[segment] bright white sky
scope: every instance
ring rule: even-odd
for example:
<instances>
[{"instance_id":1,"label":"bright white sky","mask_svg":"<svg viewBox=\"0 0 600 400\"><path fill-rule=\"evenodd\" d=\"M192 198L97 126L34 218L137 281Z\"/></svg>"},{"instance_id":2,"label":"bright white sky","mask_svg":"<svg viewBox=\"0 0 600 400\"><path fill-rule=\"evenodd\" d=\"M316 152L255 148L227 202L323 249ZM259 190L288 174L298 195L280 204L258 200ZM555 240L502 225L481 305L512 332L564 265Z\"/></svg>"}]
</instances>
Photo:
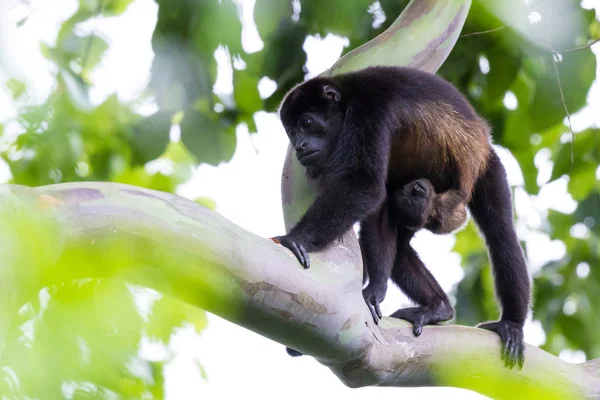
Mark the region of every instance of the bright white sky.
<instances>
[{"instance_id":1,"label":"bright white sky","mask_svg":"<svg viewBox=\"0 0 600 400\"><path fill-rule=\"evenodd\" d=\"M376 396L381 399L405 396L424 398L481 399L485 397L464 390L447 388L368 388L351 390L343 386L326 368L309 358L291 359L282 346L210 314L209 327L198 336L188 329L180 329L169 345L179 355L166 368L167 399L185 399L259 396L264 399L288 398L293 399L343 397L349 399ZM255 115L259 133L251 137L243 126L239 128L237 149L232 160L217 167L202 165L194 171L192 179L177 190L184 197L208 196L216 200L218 212L242 227L261 236L270 237L284 233L280 193L280 175L288 140L275 114L261 112ZM39 52L39 41L53 44L60 24L76 10L76 0L22 2L18 0L1 0L0 5L0 83L10 75L28 82L29 95L40 101L50 92L55 72ZM157 7L153 0L135 0L123 15L115 18L102 18L80 25L81 32L95 31L108 41L110 48L94 75L93 101L98 103L115 92L125 101L135 99L146 85L153 56L150 40L156 21ZM539 196L529 196L522 187L523 178L517 163L507 150L499 149L515 191L518 234L526 241L531 272L535 271L548 260L561 258L565 250L561 242L551 242L547 236L535 232L545 218L548 207L571 213L577 205L566 192L566 179L543 186ZM460 255L450 252L455 241L452 236L440 237L423 231L414 240L414 246L447 292L463 277ZM347 40L329 34L325 39L310 36L305 43L308 77L316 75L332 65L347 44ZM590 125L600 126L600 86L596 81L589 95L590 106L573 117L574 129L579 131ZM260 51L262 43L252 20L253 0L239 0L242 9L244 49L248 52ZM224 50L216 54L220 67L215 92L230 93L232 67ZM408 303L405 297L393 286L381 308L386 315ZM536 320L526 325L526 341L539 346L545 339L540 324ZM549 152L542 151L535 159L540 170L539 183L546 182L551 171ZM8 94L0 90L0 122L9 118L16 112L10 104ZM583 362L584 354L565 350L560 356L570 361ZM0 159L0 182L8 180L11 172ZM142 346L146 354L161 354L159 346L147 343ZM508 92L504 102L508 108L518 107L515 96ZM600 10L600 0L585 0L583 5ZM261 83L261 92L271 92L273 83L266 80ZM584 225L574 228L572 235L589 235ZM17 29L14 23L26 15L30 17L23 27ZM16 133L16 128L8 123L5 136L9 138ZM208 379L201 378L197 362L205 369ZM482 60L482 72L490 67ZM595 54L600 54L600 45L595 45ZM179 137L175 128L171 138ZM7 143L0 140L0 148Z\"/></svg>"}]
</instances>

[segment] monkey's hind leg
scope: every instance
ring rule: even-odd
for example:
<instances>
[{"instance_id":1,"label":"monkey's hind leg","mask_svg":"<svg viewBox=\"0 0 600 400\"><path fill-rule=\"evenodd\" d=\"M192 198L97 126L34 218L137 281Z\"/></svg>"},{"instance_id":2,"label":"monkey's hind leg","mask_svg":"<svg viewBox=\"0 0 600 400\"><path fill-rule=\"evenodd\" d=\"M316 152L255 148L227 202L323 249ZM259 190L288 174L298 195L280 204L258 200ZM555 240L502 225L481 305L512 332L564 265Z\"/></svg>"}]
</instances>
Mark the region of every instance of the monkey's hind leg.
<instances>
[{"instance_id":1,"label":"monkey's hind leg","mask_svg":"<svg viewBox=\"0 0 600 400\"><path fill-rule=\"evenodd\" d=\"M496 153L492 151L486 171L476 184L472 200L469 206L474 218L485 238L489 251L495 278L496 292L502 307L502 314L499 321L481 324L479 327L497 332L503 343L501 356L509 367L523 366L525 347L523 328L529 308L530 298L530 282L524 255L516 234L513 221L511 192L507 181L505 169Z\"/></svg>"},{"instance_id":2,"label":"monkey's hind leg","mask_svg":"<svg viewBox=\"0 0 600 400\"><path fill-rule=\"evenodd\" d=\"M448 298L434 277L427 269L410 244L404 240L404 246L398 248L397 255L391 277L394 283L418 306L400 309L393 313L391 317L407 320L413 324L413 333L418 337L422 332L423 326L449 320L454 317L454 310ZM398 241L400 245L403 239L399 237Z\"/></svg>"},{"instance_id":3,"label":"monkey's hind leg","mask_svg":"<svg viewBox=\"0 0 600 400\"><path fill-rule=\"evenodd\" d=\"M373 317L374 321L377 325L382 315L380 308L380 304L385 297L387 290L387 286L396 254L396 241L397 235L396 224L391 220L389 214L388 203L386 200L377 211L361 222L361 227L359 240L363 259L363 282L367 276L369 283L363 290L363 296Z\"/></svg>"}]
</instances>

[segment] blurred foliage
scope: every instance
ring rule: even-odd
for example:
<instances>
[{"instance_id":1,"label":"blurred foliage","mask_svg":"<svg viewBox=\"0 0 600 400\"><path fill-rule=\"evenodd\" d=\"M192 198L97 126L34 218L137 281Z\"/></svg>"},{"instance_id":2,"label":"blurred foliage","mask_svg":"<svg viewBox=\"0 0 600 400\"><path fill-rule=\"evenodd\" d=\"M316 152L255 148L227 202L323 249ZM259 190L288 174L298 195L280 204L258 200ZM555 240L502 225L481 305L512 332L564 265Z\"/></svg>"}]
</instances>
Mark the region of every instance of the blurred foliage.
<instances>
[{"instance_id":1,"label":"blurred foliage","mask_svg":"<svg viewBox=\"0 0 600 400\"><path fill-rule=\"evenodd\" d=\"M40 292L38 298L23 306L13 322L13 328L6 342L3 357L3 378L0 382L0 393L11 398L20 398L20 394L27 394L31 398L118 398L164 398L163 387L163 366L170 361L171 353L167 348L159 357L142 351L142 341L168 344L174 326L185 326L191 321L198 331L205 326L205 316L201 311L166 297L160 297L152 303L148 315L142 315L137 309L133 294L146 289L129 286L120 281L89 279L46 288Z\"/></svg>"},{"instance_id":2,"label":"blurred foliage","mask_svg":"<svg viewBox=\"0 0 600 400\"><path fill-rule=\"evenodd\" d=\"M337 34L349 38L349 51L384 31L406 5L409 0L380 0L377 4L386 19L380 26L373 23L376 8L372 1L322 0L255 0L254 17L264 48L251 54L244 51L240 5L232 0L158 0L158 19L152 39L154 57L148 89L132 102L124 102L115 95L96 105L89 96L93 73L110 45L97 34L82 34L77 25L96 17L119 17L132 0L80 0L77 11L62 24L55 42L41 44L42 53L58 71L52 93L41 103L32 102L26 84L9 75L2 85L19 111L15 118L0 125L1 157L9 164L13 182L32 186L71 181L117 181L170 192L189 178L191 169L200 162L215 165L230 160L236 147L235 128L242 123L255 133L254 113L261 110L274 111L287 90L304 79L307 56L302 47L307 35ZM508 0L474 0L463 33L491 32L462 36L439 74L455 84L493 125L495 142L511 151L522 169L525 191L533 197L548 183L568 176L568 191L577 202L576 212L542 211L539 224L519 220L520 233L548 234L553 246L562 243L566 250L561 258L534 269L535 287L534 318L541 321L546 333L545 349L557 355L562 349L583 350L588 358L600 357L600 310L599 229L600 191L597 174L600 158L597 126L577 133L571 149L555 68L560 76L566 106L572 114L586 106L586 96L596 75L596 59L589 48L566 52L600 37L600 24L593 11L582 9L579 0L534 1ZM18 313L3 361L5 378L2 390L42 398L82 390L101 398L111 391L127 397L161 397L162 362L142 359L137 350L143 334L167 342L172 328L191 318L187 311L156 301L149 322L137 310L130 288L116 282L86 281L46 288ZM456 289L458 323L471 324L497 317L493 286L485 248L472 223L457 235L455 250L462 255L465 277ZM216 51L225 52L233 65L233 92L224 94L212 92L217 76ZM277 83L276 91L265 99L258 95L258 81L266 76ZM546 153L554 165L550 179L541 174L535 157ZM146 116L136 112L136 104L149 100L156 103L158 111ZM507 108L504 100L508 91L514 95L519 106ZM158 161L172 166L167 170L147 167ZM212 200L198 198L198 202L214 208ZM14 22L18 27L27 24L26 18ZM149 373L140 375L135 363Z\"/></svg>"}]
</instances>

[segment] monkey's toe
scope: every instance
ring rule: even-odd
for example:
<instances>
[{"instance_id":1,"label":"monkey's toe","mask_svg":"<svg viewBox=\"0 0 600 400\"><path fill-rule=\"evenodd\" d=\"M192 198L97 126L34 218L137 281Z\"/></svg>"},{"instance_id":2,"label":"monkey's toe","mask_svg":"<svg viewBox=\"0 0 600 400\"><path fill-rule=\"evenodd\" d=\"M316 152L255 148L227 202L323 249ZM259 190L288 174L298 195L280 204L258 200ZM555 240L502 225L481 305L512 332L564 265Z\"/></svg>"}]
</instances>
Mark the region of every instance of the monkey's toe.
<instances>
[{"instance_id":1,"label":"monkey's toe","mask_svg":"<svg viewBox=\"0 0 600 400\"><path fill-rule=\"evenodd\" d=\"M413 331L414 335L418 337L422 333L423 327L425 324L425 316L423 311L423 307L414 307L410 308L400 309L389 316L391 317L405 320L413 324Z\"/></svg>"},{"instance_id":2,"label":"monkey's toe","mask_svg":"<svg viewBox=\"0 0 600 400\"><path fill-rule=\"evenodd\" d=\"M380 308L380 304L383 300L385 296L387 289L387 284L380 286L369 284L363 291L363 296L368 307L376 325L382 317L382 313Z\"/></svg>"},{"instance_id":3,"label":"monkey's toe","mask_svg":"<svg viewBox=\"0 0 600 400\"><path fill-rule=\"evenodd\" d=\"M453 310L444 305L441 305L436 307L428 306L413 307L400 309L389 316L392 317L406 320L413 324L413 332L416 336L420 336L425 325L431 325L452 319L454 315Z\"/></svg>"}]
</instances>

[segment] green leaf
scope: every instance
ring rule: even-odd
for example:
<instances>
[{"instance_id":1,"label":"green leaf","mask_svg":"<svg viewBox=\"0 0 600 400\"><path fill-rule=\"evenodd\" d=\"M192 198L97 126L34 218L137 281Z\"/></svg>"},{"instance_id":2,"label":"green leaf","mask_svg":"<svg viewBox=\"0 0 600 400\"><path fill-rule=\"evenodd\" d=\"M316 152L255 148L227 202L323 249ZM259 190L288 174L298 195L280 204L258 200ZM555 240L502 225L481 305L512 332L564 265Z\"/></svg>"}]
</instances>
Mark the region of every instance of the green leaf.
<instances>
[{"instance_id":1,"label":"green leaf","mask_svg":"<svg viewBox=\"0 0 600 400\"><path fill-rule=\"evenodd\" d=\"M194 47L197 51L207 54L212 55L219 45L223 45L227 47L232 55L243 53L241 41L242 35L242 27L238 12L238 7L233 0L206 0L198 2L193 2L196 8L194 11L195 19L192 24L193 39Z\"/></svg>"},{"instance_id":2,"label":"green leaf","mask_svg":"<svg viewBox=\"0 0 600 400\"><path fill-rule=\"evenodd\" d=\"M74 74L69 70L60 69L61 74L60 75L73 104L77 107L84 111L89 111L93 109L93 106L89 98L89 87L83 81L80 76Z\"/></svg>"},{"instance_id":3,"label":"green leaf","mask_svg":"<svg viewBox=\"0 0 600 400\"><path fill-rule=\"evenodd\" d=\"M103 39L96 35L79 36L74 33L66 37L60 44L60 48L68 58L73 59L77 59L81 60L81 67L85 69L93 69L101 60L104 53L108 48L108 44Z\"/></svg>"},{"instance_id":4,"label":"green leaf","mask_svg":"<svg viewBox=\"0 0 600 400\"><path fill-rule=\"evenodd\" d=\"M143 167L136 167L138 168L128 169L112 178L111 181L135 186L144 187L149 189L175 193L176 186L183 182L175 176L169 175L165 175L161 173L150 173Z\"/></svg>"},{"instance_id":5,"label":"green leaf","mask_svg":"<svg viewBox=\"0 0 600 400\"><path fill-rule=\"evenodd\" d=\"M331 0L327 1L317 0L306 0L302 2L302 11L300 15L301 20L308 25L309 33L324 35L331 32L343 36L352 36L354 29L364 21L371 22L373 17L366 12L373 1L369 0L354 0L349 8L347 0Z\"/></svg>"},{"instance_id":6,"label":"green leaf","mask_svg":"<svg viewBox=\"0 0 600 400\"><path fill-rule=\"evenodd\" d=\"M254 125L253 117L254 113L262 110L263 106L258 90L258 77L251 75L246 70L237 71L234 71L234 98L237 107L242 114L242 121L246 122L250 126ZM252 131L256 131L255 125L253 129L249 129Z\"/></svg>"},{"instance_id":7,"label":"green leaf","mask_svg":"<svg viewBox=\"0 0 600 400\"><path fill-rule=\"evenodd\" d=\"M276 109L286 92L294 85L303 81L304 77L303 65L305 65L307 58L306 54L303 50L303 45L307 34L305 25L294 22L290 18L282 21L276 33L271 36L265 43L265 48L263 54L263 62L262 73L274 80L277 84L277 89L266 101L266 110L271 111Z\"/></svg>"},{"instance_id":8,"label":"green leaf","mask_svg":"<svg viewBox=\"0 0 600 400\"><path fill-rule=\"evenodd\" d=\"M79 8L77 13L81 15L78 20L98 14L110 16L121 14L125 11L129 4L133 2L133 0L79 0Z\"/></svg>"},{"instance_id":9,"label":"green leaf","mask_svg":"<svg viewBox=\"0 0 600 400\"><path fill-rule=\"evenodd\" d=\"M133 0L97 0L102 6L101 10L103 15L117 15L122 13L126 10L129 5ZM84 2L88 2L91 0L80 0L81 2L86 1Z\"/></svg>"},{"instance_id":10,"label":"green leaf","mask_svg":"<svg viewBox=\"0 0 600 400\"><path fill-rule=\"evenodd\" d=\"M456 241L454 246L453 251L465 256L475 252L479 252L483 250L482 245L482 240L474 223L471 218L466 226L456 234Z\"/></svg>"},{"instance_id":11,"label":"green leaf","mask_svg":"<svg viewBox=\"0 0 600 400\"><path fill-rule=\"evenodd\" d=\"M199 99L208 99L212 94L212 88L214 77L211 77L211 70L216 71L216 62L214 57L207 59L195 54L194 50L189 43L183 42L173 37L158 35L156 31L153 40L153 48L155 55L152 63L149 87L157 91L157 101L160 108L176 111L180 111L190 106Z\"/></svg>"},{"instance_id":12,"label":"green leaf","mask_svg":"<svg viewBox=\"0 0 600 400\"><path fill-rule=\"evenodd\" d=\"M570 175L589 168L596 168L600 162L600 142L597 138L599 130L589 129L575 135L575 140L573 144L569 143L559 144L559 149L554 158L554 165L552 173L551 180L555 180L564 175ZM562 129L565 134L567 132L567 128L563 126ZM571 159L571 151L573 154L573 159Z\"/></svg>"},{"instance_id":13,"label":"green leaf","mask_svg":"<svg viewBox=\"0 0 600 400\"><path fill-rule=\"evenodd\" d=\"M141 398L145 381L129 371L128 367L137 354L142 332L143 320L135 308L132 295L122 280L111 280L83 279L76 281L68 281L45 289L44 295L40 294L39 299L46 298L44 302L37 300L38 293L17 317L3 354L3 365L7 365L20 382L17 390L31 398L64 398L61 388L65 380L76 382L93 382L98 391L98 398L107 398L106 387L126 398ZM28 338L20 332L19 325L29 324L32 334ZM0 392L7 393L14 390L0 382ZM76 390L74 398L85 398L85 392Z\"/></svg>"},{"instance_id":14,"label":"green leaf","mask_svg":"<svg viewBox=\"0 0 600 400\"><path fill-rule=\"evenodd\" d=\"M576 223L572 214L564 214L555 210L550 209L548 212L547 223L548 221L550 227L549 231L550 237L554 239L559 238L563 238L569 235L569 231L572 225Z\"/></svg>"},{"instance_id":15,"label":"green leaf","mask_svg":"<svg viewBox=\"0 0 600 400\"><path fill-rule=\"evenodd\" d=\"M560 76L560 81L568 110L572 115L586 104L586 97L591 84L595 78L596 72L596 59L592 51L578 51L565 54L561 63L557 63ZM559 89L559 85L555 73L551 56L545 56L543 60L543 73L537 77L536 89L530 109L531 128L535 132L542 131L563 120L566 116Z\"/></svg>"},{"instance_id":16,"label":"green leaf","mask_svg":"<svg viewBox=\"0 0 600 400\"><path fill-rule=\"evenodd\" d=\"M216 166L221 162L230 160L235 150L236 140L234 127L226 120L222 119L218 122L213 121L203 114L194 110L188 110L185 114L181 124L181 139L187 148L200 162L204 162Z\"/></svg>"},{"instance_id":17,"label":"green leaf","mask_svg":"<svg viewBox=\"0 0 600 400\"><path fill-rule=\"evenodd\" d=\"M176 142L169 142L167 149L163 156L174 164L174 170L171 177L178 183L183 183L190 179L192 169L195 167L196 163L192 155L187 150L181 141Z\"/></svg>"},{"instance_id":18,"label":"green leaf","mask_svg":"<svg viewBox=\"0 0 600 400\"><path fill-rule=\"evenodd\" d=\"M530 106L536 87L536 81L525 71L521 69L510 89L516 96L518 103L518 108L513 111L506 111L506 121L500 136L502 141L502 144L512 150L517 149L527 149L530 145L530 136L535 132L531 126L532 124L530 114Z\"/></svg>"},{"instance_id":19,"label":"green leaf","mask_svg":"<svg viewBox=\"0 0 600 400\"><path fill-rule=\"evenodd\" d=\"M171 112L159 111L158 112L146 118L132 126L133 135L131 143L134 151L134 162L143 164L147 162L155 159L162 155L165 151L169 142L169 134L171 126Z\"/></svg>"},{"instance_id":20,"label":"green leaf","mask_svg":"<svg viewBox=\"0 0 600 400\"><path fill-rule=\"evenodd\" d=\"M578 168L575 172L571 174L568 184L568 190L569 192L575 200L580 201L586 198L593 189L599 187L596 177L597 164L593 164L589 163L585 168Z\"/></svg>"},{"instance_id":21,"label":"green leaf","mask_svg":"<svg viewBox=\"0 0 600 400\"><path fill-rule=\"evenodd\" d=\"M269 36L275 33L285 18L291 20L293 11L292 2L276 0L257 0L254 9L254 18L259 34L263 40L268 40Z\"/></svg>"},{"instance_id":22,"label":"green leaf","mask_svg":"<svg viewBox=\"0 0 600 400\"><path fill-rule=\"evenodd\" d=\"M26 87L25 83L22 82L13 78L10 78L6 83L6 87L11 91L13 100L15 100L22 96L25 93Z\"/></svg>"},{"instance_id":23,"label":"green leaf","mask_svg":"<svg viewBox=\"0 0 600 400\"><path fill-rule=\"evenodd\" d=\"M202 197L194 199L195 202L204 206L214 211L216 211L216 203L214 199L206 197Z\"/></svg>"},{"instance_id":24,"label":"green leaf","mask_svg":"<svg viewBox=\"0 0 600 400\"><path fill-rule=\"evenodd\" d=\"M598 210L600 210L600 192L596 191L592 191L585 199L580 202L575 212L574 222L582 222L586 220L589 216L594 222L592 229L597 235L600 235L600 218L598 218Z\"/></svg>"},{"instance_id":25,"label":"green leaf","mask_svg":"<svg viewBox=\"0 0 600 400\"><path fill-rule=\"evenodd\" d=\"M490 71L487 75L487 98L490 103L494 102L502 97L511 87L517 76L521 66L521 59L515 55L514 52L508 49L496 42L495 46L486 52L486 56L489 62L490 67Z\"/></svg>"},{"instance_id":26,"label":"green leaf","mask_svg":"<svg viewBox=\"0 0 600 400\"><path fill-rule=\"evenodd\" d=\"M154 303L146 332L149 337L161 340L163 343L168 344L169 340L174 328L183 326L185 322L193 325L196 331L199 332L206 327L207 323L206 315L204 311L167 296L164 296Z\"/></svg>"},{"instance_id":27,"label":"green leaf","mask_svg":"<svg viewBox=\"0 0 600 400\"><path fill-rule=\"evenodd\" d=\"M532 145L516 149L511 152L518 162L524 178L525 188L529 194L535 194L539 192L539 186L537 182L538 170L534 163L534 158L536 153L536 149Z\"/></svg>"}]
</instances>

